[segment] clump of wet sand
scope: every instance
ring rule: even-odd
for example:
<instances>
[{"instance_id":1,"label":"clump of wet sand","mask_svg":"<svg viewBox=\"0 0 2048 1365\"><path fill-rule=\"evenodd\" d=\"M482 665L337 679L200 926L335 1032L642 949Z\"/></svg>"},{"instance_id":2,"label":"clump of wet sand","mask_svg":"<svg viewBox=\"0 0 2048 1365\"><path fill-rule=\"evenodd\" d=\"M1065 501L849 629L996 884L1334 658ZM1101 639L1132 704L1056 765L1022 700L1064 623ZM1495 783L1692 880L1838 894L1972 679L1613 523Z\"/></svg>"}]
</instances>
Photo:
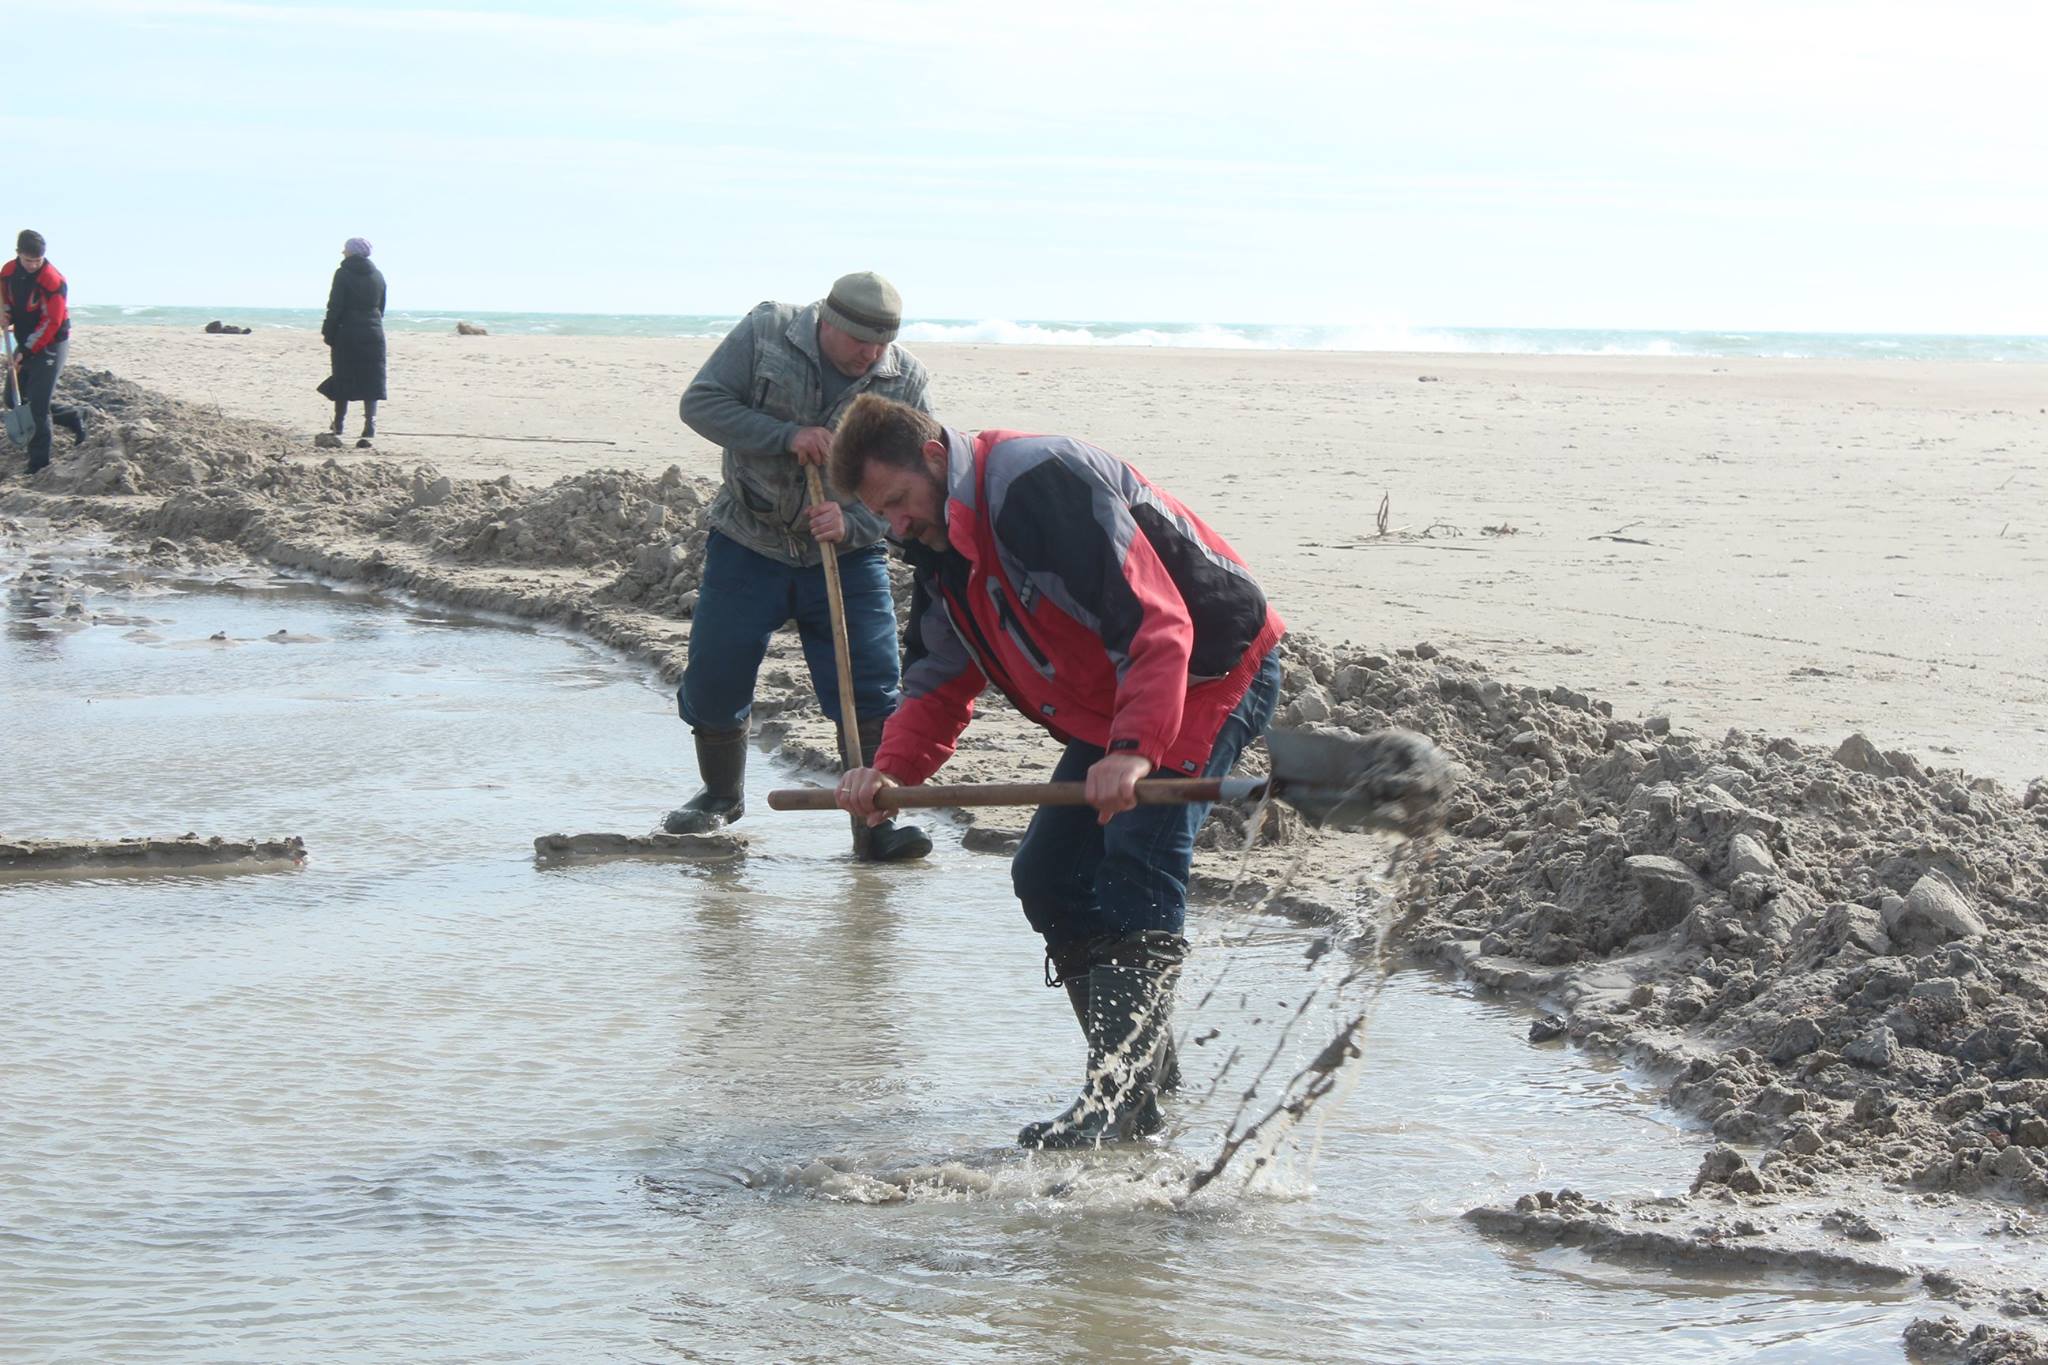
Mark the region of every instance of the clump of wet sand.
<instances>
[{"instance_id":1,"label":"clump of wet sand","mask_svg":"<svg viewBox=\"0 0 2048 1365\"><path fill-rule=\"evenodd\" d=\"M713 862L733 861L744 857L749 841L745 835L732 830L720 830L705 834L673 834L662 832L634 835L607 832L541 835L534 840L535 859L544 865L628 857L650 857Z\"/></svg>"},{"instance_id":2,"label":"clump of wet sand","mask_svg":"<svg viewBox=\"0 0 2048 1365\"><path fill-rule=\"evenodd\" d=\"M0 835L0 877L24 877L65 873L98 875L207 869L216 871L288 869L302 866L307 856L303 840L297 836L274 839L229 839L188 834L172 837L134 837L115 839L11 839Z\"/></svg>"}]
</instances>

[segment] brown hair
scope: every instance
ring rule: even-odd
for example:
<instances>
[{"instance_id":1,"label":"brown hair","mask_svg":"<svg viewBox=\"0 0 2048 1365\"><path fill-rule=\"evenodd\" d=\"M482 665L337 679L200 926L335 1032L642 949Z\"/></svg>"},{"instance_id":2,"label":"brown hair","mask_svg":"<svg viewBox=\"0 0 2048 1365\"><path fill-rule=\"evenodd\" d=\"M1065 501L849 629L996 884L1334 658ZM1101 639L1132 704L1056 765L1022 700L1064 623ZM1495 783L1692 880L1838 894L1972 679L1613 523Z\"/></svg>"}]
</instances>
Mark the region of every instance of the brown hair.
<instances>
[{"instance_id":1,"label":"brown hair","mask_svg":"<svg viewBox=\"0 0 2048 1365\"><path fill-rule=\"evenodd\" d=\"M941 439L941 427L935 419L914 407L873 394L863 394L855 400L837 428L829 456L830 480L844 496L856 496L871 461L890 467L924 470L922 447L926 442Z\"/></svg>"}]
</instances>

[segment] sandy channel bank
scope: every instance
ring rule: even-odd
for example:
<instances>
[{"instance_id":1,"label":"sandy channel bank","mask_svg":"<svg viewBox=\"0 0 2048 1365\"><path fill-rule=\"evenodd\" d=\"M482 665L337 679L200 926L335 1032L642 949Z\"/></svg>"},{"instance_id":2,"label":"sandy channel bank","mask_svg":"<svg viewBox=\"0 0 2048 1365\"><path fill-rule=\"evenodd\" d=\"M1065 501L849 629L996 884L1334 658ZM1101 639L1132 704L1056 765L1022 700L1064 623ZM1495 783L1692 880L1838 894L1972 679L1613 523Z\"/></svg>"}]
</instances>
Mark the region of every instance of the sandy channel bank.
<instances>
[{"instance_id":1,"label":"sandy channel bank","mask_svg":"<svg viewBox=\"0 0 2048 1365\"><path fill-rule=\"evenodd\" d=\"M2048 1297L2048 786L2018 789L1880 736L1814 745L1743 729L1702 731L1570 687L1522 685L1432 645L1330 646L1305 629L1290 642L1283 720L1360 730L1399 723L1435 736L1467 772L1444 838L1407 860L1390 907L1369 888L1388 850L1357 835L1308 839L1285 817L1270 817L1249 889L1279 891L1279 908L1344 930L1389 909L1407 955L1456 966L1487 988L1533 1000L1555 1013L1541 1028L1577 1043L1634 1057L1668 1079L1670 1099L1720 1138L1689 1196L1650 1200L1539 1191L1474 1217L1495 1233L1693 1265L1768 1266L1918 1287L1948 1310L1915 1326L1916 1349L1957 1359L2036 1359ZM66 384L92 412L95 435L28 486L11 479L0 494L6 534L29 537L101 526L165 567L252 557L445 602L564 622L676 673L694 600L709 483L677 467L657 474L586 469L541 488L374 457L318 458L303 434L165 397L81 365ZM799 765L830 767L831 736L809 711L796 652L785 644L769 661L762 733ZM997 710L975 727L952 771L962 779L1033 776L1051 756L1038 732ZM1974 1230L1998 1255L1928 1254L1915 1232L1930 1220ZM1203 890L1217 894L1236 860L1212 846L1199 867ZM1313 621L1318 597L1280 587L1282 609ZM1001 850L1015 824L983 821L973 842ZM1204 839L1230 843L1243 822L1226 811Z\"/></svg>"}]
</instances>

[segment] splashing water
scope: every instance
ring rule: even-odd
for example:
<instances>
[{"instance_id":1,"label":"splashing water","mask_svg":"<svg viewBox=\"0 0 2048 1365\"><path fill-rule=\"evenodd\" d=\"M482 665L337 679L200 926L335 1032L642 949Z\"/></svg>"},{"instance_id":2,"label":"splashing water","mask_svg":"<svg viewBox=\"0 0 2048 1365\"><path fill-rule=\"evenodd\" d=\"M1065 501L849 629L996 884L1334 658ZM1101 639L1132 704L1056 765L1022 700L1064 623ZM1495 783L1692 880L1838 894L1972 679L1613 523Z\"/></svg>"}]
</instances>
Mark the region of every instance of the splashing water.
<instances>
[{"instance_id":1,"label":"splashing water","mask_svg":"<svg viewBox=\"0 0 2048 1365\"><path fill-rule=\"evenodd\" d=\"M1393 969L1388 949L1397 897L1387 892L1401 871L1415 864L1406 841L1396 849L1378 886L1363 889L1363 898L1373 907L1370 915L1320 935L1305 952L1305 969L1315 973L1328 958L1351 964L1312 988L1299 1004L1262 1068L1250 1080L1228 1125L1222 1147L1212 1164L1190 1177L1187 1194L1195 1195L1220 1177L1249 1149L1249 1166L1242 1183L1247 1190L1272 1165L1283 1142L1317 1106L1334 1095L1340 1105L1364 1071L1366 1033ZM1311 1006L1325 991L1341 1007L1346 991L1363 983L1363 996L1327 1043L1279 1088L1279 1097L1256 1117L1251 1117L1265 1081L1279 1061L1289 1038L1307 1017ZM1258 904L1264 910L1291 884L1310 851L1305 845ZM1268 795L1253 813L1243 858L1233 889L1241 882L1257 839ZM1305 1160L1304 1171L1312 1167L1321 1147L1323 1110ZM1319 830L1306 835L1310 841L1325 837Z\"/></svg>"}]
</instances>

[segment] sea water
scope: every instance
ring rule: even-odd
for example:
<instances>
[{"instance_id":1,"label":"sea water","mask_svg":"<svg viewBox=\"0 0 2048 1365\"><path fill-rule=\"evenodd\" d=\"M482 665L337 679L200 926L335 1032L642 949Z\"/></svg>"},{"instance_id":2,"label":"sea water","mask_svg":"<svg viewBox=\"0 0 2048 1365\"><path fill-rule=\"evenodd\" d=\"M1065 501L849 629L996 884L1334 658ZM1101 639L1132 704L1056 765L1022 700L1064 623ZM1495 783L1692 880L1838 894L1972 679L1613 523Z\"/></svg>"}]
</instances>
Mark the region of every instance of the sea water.
<instances>
[{"instance_id":1,"label":"sea water","mask_svg":"<svg viewBox=\"0 0 2048 1365\"><path fill-rule=\"evenodd\" d=\"M2014 363L2048 363L2048 336L2028 336L1626 329L1415 326L1400 323L1323 325L980 319L912 319L900 337L907 344L979 344L1532 355L1741 357L1803 359L1880 359ZM450 332L458 320L482 324L495 334L677 338L722 337L738 319L732 314L575 314L401 309L386 313L385 326L392 331ZM80 304L72 308L81 325L157 325L194 330L215 319L251 328L317 330L323 317L320 309L255 308Z\"/></svg>"}]
</instances>

